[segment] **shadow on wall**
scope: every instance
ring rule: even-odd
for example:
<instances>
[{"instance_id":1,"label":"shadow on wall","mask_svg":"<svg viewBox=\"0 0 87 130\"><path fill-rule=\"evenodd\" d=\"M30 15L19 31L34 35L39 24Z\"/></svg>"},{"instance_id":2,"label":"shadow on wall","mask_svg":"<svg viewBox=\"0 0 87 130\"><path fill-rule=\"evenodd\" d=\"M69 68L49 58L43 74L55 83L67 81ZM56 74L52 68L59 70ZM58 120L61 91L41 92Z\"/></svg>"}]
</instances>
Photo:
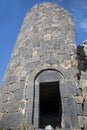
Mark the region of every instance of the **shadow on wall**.
<instances>
[{"instance_id":1,"label":"shadow on wall","mask_svg":"<svg viewBox=\"0 0 87 130\"><path fill-rule=\"evenodd\" d=\"M86 55L87 51L87 41L84 41L84 43L81 47L80 45L78 46L77 47L77 53L78 67L79 73L77 75L78 80L80 80L81 76L81 71L86 72L87 70L87 53Z\"/></svg>"}]
</instances>

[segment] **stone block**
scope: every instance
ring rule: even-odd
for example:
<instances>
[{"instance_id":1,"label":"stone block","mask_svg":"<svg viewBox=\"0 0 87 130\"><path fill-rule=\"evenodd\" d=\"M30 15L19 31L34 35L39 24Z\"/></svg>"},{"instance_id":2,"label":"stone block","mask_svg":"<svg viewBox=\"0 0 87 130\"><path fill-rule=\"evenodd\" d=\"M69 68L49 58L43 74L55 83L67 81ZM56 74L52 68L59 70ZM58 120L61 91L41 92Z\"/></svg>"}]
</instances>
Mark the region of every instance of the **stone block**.
<instances>
[{"instance_id":1,"label":"stone block","mask_svg":"<svg viewBox=\"0 0 87 130\"><path fill-rule=\"evenodd\" d=\"M4 103L0 103L0 113L2 113L6 112L7 108L7 103L6 102Z\"/></svg>"},{"instance_id":2,"label":"stone block","mask_svg":"<svg viewBox=\"0 0 87 130\"><path fill-rule=\"evenodd\" d=\"M65 54L64 57L65 60L70 60L71 58L72 57L68 54Z\"/></svg>"},{"instance_id":3,"label":"stone block","mask_svg":"<svg viewBox=\"0 0 87 130\"><path fill-rule=\"evenodd\" d=\"M57 57L50 57L49 60L46 61L46 63L51 65L58 64L59 64L59 61L55 58Z\"/></svg>"},{"instance_id":4,"label":"stone block","mask_svg":"<svg viewBox=\"0 0 87 130\"><path fill-rule=\"evenodd\" d=\"M76 103L81 104L83 103L83 97L81 96L75 96L75 99Z\"/></svg>"},{"instance_id":5,"label":"stone block","mask_svg":"<svg viewBox=\"0 0 87 130\"><path fill-rule=\"evenodd\" d=\"M52 40L51 39L51 34L48 34L44 35L44 41Z\"/></svg>"},{"instance_id":6,"label":"stone block","mask_svg":"<svg viewBox=\"0 0 87 130\"><path fill-rule=\"evenodd\" d=\"M13 76L8 76L6 80L5 78L5 83L6 85L10 84L14 84L13 83L18 80L17 79L16 75L11 75Z\"/></svg>"},{"instance_id":7,"label":"stone block","mask_svg":"<svg viewBox=\"0 0 87 130\"><path fill-rule=\"evenodd\" d=\"M72 127L71 123L70 110L69 105L67 99L68 98L63 98L62 101L62 108L63 116L64 124L64 128L70 129Z\"/></svg>"},{"instance_id":8,"label":"stone block","mask_svg":"<svg viewBox=\"0 0 87 130\"><path fill-rule=\"evenodd\" d=\"M14 91L18 90L20 87L21 89L24 88L25 81L18 81L8 87L7 93L13 92L14 94ZM5 91L6 91L6 90L5 89Z\"/></svg>"},{"instance_id":9,"label":"stone block","mask_svg":"<svg viewBox=\"0 0 87 130\"><path fill-rule=\"evenodd\" d=\"M64 82L62 83L61 81L60 86L60 93L61 97L65 98L66 97L68 96L68 91L67 87L66 87Z\"/></svg>"},{"instance_id":10,"label":"stone block","mask_svg":"<svg viewBox=\"0 0 87 130\"><path fill-rule=\"evenodd\" d=\"M28 128L32 123L33 118L34 120L34 113L35 115L33 105L33 100L29 100L27 103L26 114L27 112L26 119L27 117Z\"/></svg>"},{"instance_id":11,"label":"stone block","mask_svg":"<svg viewBox=\"0 0 87 130\"><path fill-rule=\"evenodd\" d=\"M7 111L10 112L18 112L20 108L20 103L21 102L17 101L12 102L14 101L9 101L7 104Z\"/></svg>"},{"instance_id":12,"label":"stone block","mask_svg":"<svg viewBox=\"0 0 87 130\"><path fill-rule=\"evenodd\" d=\"M33 86L29 85L28 86L26 89L26 99L31 100L29 99L33 99Z\"/></svg>"},{"instance_id":13,"label":"stone block","mask_svg":"<svg viewBox=\"0 0 87 130\"><path fill-rule=\"evenodd\" d=\"M78 69L75 67L70 67L70 69L69 67L67 71L68 73L68 74L72 80L77 79L77 77Z\"/></svg>"},{"instance_id":14,"label":"stone block","mask_svg":"<svg viewBox=\"0 0 87 130\"><path fill-rule=\"evenodd\" d=\"M36 127L37 128L38 128L39 122L38 123L39 119L39 108L38 110L39 106L39 101L35 100L35 101L34 114L34 123Z\"/></svg>"},{"instance_id":15,"label":"stone block","mask_svg":"<svg viewBox=\"0 0 87 130\"><path fill-rule=\"evenodd\" d=\"M24 93L24 89L19 89L15 91L14 94L14 99L17 100L21 100L25 97L23 97Z\"/></svg>"},{"instance_id":16,"label":"stone block","mask_svg":"<svg viewBox=\"0 0 87 130\"><path fill-rule=\"evenodd\" d=\"M19 88L23 89L25 85L25 81L17 81L14 85L10 86L10 91L14 92L15 91L19 89Z\"/></svg>"},{"instance_id":17,"label":"stone block","mask_svg":"<svg viewBox=\"0 0 87 130\"><path fill-rule=\"evenodd\" d=\"M84 115L86 115L87 117L87 97L84 102Z\"/></svg>"},{"instance_id":18,"label":"stone block","mask_svg":"<svg viewBox=\"0 0 87 130\"><path fill-rule=\"evenodd\" d=\"M67 69L71 67L71 63L70 60L62 60L64 61L60 64L66 69Z\"/></svg>"},{"instance_id":19,"label":"stone block","mask_svg":"<svg viewBox=\"0 0 87 130\"><path fill-rule=\"evenodd\" d=\"M87 97L87 85L85 88L84 86L83 93L83 97Z\"/></svg>"},{"instance_id":20,"label":"stone block","mask_svg":"<svg viewBox=\"0 0 87 130\"><path fill-rule=\"evenodd\" d=\"M1 94L0 95L0 103L2 103L7 102L8 94L4 94L2 90L1 92L3 93Z\"/></svg>"},{"instance_id":21,"label":"stone block","mask_svg":"<svg viewBox=\"0 0 87 130\"><path fill-rule=\"evenodd\" d=\"M85 79L87 80L87 74L83 71L81 71L81 78L82 80ZM84 85L84 80L83 83ZM86 84L87 84L87 83L86 82Z\"/></svg>"},{"instance_id":22,"label":"stone block","mask_svg":"<svg viewBox=\"0 0 87 130\"><path fill-rule=\"evenodd\" d=\"M82 104L77 104L77 114L79 115L83 115L84 111L83 113L83 109Z\"/></svg>"},{"instance_id":23,"label":"stone block","mask_svg":"<svg viewBox=\"0 0 87 130\"><path fill-rule=\"evenodd\" d=\"M75 84L76 83L74 83L71 81L65 81L65 82L60 84L60 89L61 97L75 96L77 95L77 88Z\"/></svg>"},{"instance_id":24,"label":"stone block","mask_svg":"<svg viewBox=\"0 0 87 130\"><path fill-rule=\"evenodd\" d=\"M38 56L34 57L29 59L29 63L39 62L40 61L40 57Z\"/></svg>"},{"instance_id":25,"label":"stone block","mask_svg":"<svg viewBox=\"0 0 87 130\"><path fill-rule=\"evenodd\" d=\"M77 96L82 96L83 94L82 95L82 90L83 89L79 88L77 90Z\"/></svg>"},{"instance_id":26,"label":"stone block","mask_svg":"<svg viewBox=\"0 0 87 130\"><path fill-rule=\"evenodd\" d=\"M87 130L87 116L85 116L84 119L84 130Z\"/></svg>"},{"instance_id":27,"label":"stone block","mask_svg":"<svg viewBox=\"0 0 87 130\"><path fill-rule=\"evenodd\" d=\"M73 130L83 130L79 128L75 129Z\"/></svg>"},{"instance_id":28,"label":"stone block","mask_svg":"<svg viewBox=\"0 0 87 130\"><path fill-rule=\"evenodd\" d=\"M74 82L70 81L67 81L66 86L68 87L68 91L70 96L74 96L77 95L77 88Z\"/></svg>"},{"instance_id":29,"label":"stone block","mask_svg":"<svg viewBox=\"0 0 87 130\"><path fill-rule=\"evenodd\" d=\"M76 103L74 98L72 97L68 97L67 100L69 106L70 112L71 123L73 128L77 127L77 116Z\"/></svg>"},{"instance_id":30,"label":"stone block","mask_svg":"<svg viewBox=\"0 0 87 130\"><path fill-rule=\"evenodd\" d=\"M32 57L33 57L37 56L38 52L36 51L34 51L32 55Z\"/></svg>"},{"instance_id":31,"label":"stone block","mask_svg":"<svg viewBox=\"0 0 87 130\"><path fill-rule=\"evenodd\" d=\"M24 119L22 113L14 112L16 113L7 113L3 115L1 121L0 119L0 124L2 124L5 128L6 129L13 129L18 130L16 129L20 128L21 123L23 120Z\"/></svg>"},{"instance_id":32,"label":"stone block","mask_svg":"<svg viewBox=\"0 0 87 130\"><path fill-rule=\"evenodd\" d=\"M7 100L10 101L14 100L14 93L12 92L11 91L8 95L8 96Z\"/></svg>"},{"instance_id":33,"label":"stone block","mask_svg":"<svg viewBox=\"0 0 87 130\"><path fill-rule=\"evenodd\" d=\"M83 116L78 116L78 124L79 128L83 128L84 124L83 120Z\"/></svg>"},{"instance_id":34,"label":"stone block","mask_svg":"<svg viewBox=\"0 0 87 130\"><path fill-rule=\"evenodd\" d=\"M61 130L73 130L73 128L62 128ZM60 129L59 129L60 130Z\"/></svg>"},{"instance_id":35,"label":"stone block","mask_svg":"<svg viewBox=\"0 0 87 130\"><path fill-rule=\"evenodd\" d=\"M77 67L78 63L77 64L77 60L73 60L72 62L71 60L71 66L73 67Z\"/></svg>"},{"instance_id":36,"label":"stone block","mask_svg":"<svg viewBox=\"0 0 87 130\"><path fill-rule=\"evenodd\" d=\"M87 88L87 79L81 79L80 82L80 86L83 90L86 86Z\"/></svg>"}]
</instances>

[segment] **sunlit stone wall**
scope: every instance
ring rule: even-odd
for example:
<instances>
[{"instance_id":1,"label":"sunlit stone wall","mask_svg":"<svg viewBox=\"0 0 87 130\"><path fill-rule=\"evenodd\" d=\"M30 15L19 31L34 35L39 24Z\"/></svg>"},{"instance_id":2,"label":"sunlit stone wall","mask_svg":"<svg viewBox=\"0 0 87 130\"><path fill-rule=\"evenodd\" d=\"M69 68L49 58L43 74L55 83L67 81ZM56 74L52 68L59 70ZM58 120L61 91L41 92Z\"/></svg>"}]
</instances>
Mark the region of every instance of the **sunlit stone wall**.
<instances>
[{"instance_id":1,"label":"sunlit stone wall","mask_svg":"<svg viewBox=\"0 0 87 130\"><path fill-rule=\"evenodd\" d=\"M63 78L60 82L60 90L62 105L62 128L60 129L66 128L63 130L82 130L82 129L86 130L87 128L86 121L87 123L87 112L86 105L87 107L87 102L84 97L83 94L82 88L80 86L80 80L78 80L77 74L79 73L78 68L78 62L76 57L77 49L75 44L74 31L74 26L73 22L72 17L68 12L58 5L54 3L47 2L39 4L38 4L33 7L27 14L25 18L21 29L19 34L11 56L11 58L4 77L0 96L0 124L1 124L7 129L9 129L16 130L20 128L20 124L24 121L26 122L28 128L32 123L35 123L36 127L37 128L38 128L38 124L36 124L36 122L32 122L33 118L33 112L34 110L33 105L35 101L36 102L37 108L35 112L39 111L39 107L38 102L39 100L38 95L34 102L34 96L35 79L37 75L41 72L45 70L55 70L61 74ZM38 116L37 121L38 123L39 118ZM83 81L84 80L81 80L81 85ZM86 79L85 82L86 84ZM50 92L50 87L49 90Z\"/></svg>"}]
</instances>

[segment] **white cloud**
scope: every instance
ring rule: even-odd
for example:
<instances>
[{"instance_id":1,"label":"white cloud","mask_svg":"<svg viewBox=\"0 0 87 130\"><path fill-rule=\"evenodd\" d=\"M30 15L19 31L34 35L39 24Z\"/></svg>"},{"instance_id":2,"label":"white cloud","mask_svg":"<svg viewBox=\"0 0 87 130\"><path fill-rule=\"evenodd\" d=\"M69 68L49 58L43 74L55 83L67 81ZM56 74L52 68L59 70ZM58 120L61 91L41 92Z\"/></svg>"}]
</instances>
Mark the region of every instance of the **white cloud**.
<instances>
[{"instance_id":1,"label":"white cloud","mask_svg":"<svg viewBox=\"0 0 87 130\"><path fill-rule=\"evenodd\" d=\"M86 18L80 23L80 27L83 29L84 29L85 32L87 32L87 18Z\"/></svg>"}]
</instances>

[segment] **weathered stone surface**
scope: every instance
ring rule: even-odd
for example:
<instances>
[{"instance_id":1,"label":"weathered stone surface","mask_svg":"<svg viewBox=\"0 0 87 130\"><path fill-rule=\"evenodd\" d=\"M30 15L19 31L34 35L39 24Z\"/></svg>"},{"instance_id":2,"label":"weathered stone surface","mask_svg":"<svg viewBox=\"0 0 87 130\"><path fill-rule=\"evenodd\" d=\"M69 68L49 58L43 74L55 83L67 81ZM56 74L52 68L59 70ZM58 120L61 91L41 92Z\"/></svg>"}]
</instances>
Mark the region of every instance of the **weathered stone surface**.
<instances>
[{"instance_id":1,"label":"weathered stone surface","mask_svg":"<svg viewBox=\"0 0 87 130\"><path fill-rule=\"evenodd\" d=\"M12 129L12 128L16 129L20 128L21 123L23 119L23 117L22 113L14 112L16 113L8 113L4 114L0 122L0 124L2 124L3 125L5 129Z\"/></svg>"},{"instance_id":2,"label":"weathered stone surface","mask_svg":"<svg viewBox=\"0 0 87 130\"><path fill-rule=\"evenodd\" d=\"M77 114L76 107L76 103L73 97L68 97L68 99L67 99L70 111L70 114L72 127L77 127Z\"/></svg>"},{"instance_id":3,"label":"weathered stone surface","mask_svg":"<svg viewBox=\"0 0 87 130\"><path fill-rule=\"evenodd\" d=\"M9 101L7 104L7 112L16 112L20 111L21 103L18 101L14 101L14 104L13 101Z\"/></svg>"},{"instance_id":4,"label":"weathered stone surface","mask_svg":"<svg viewBox=\"0 0 87 130\"><path fill-rule=\"evenodd\" d=\"M83 119L84 121L83 116L78 116L78 124L80 128L83 128L84 126Z\"/></svg>"},{"instance_id":5,"label":"weathered stone surface","mask_svg":"<svg viewBox=\"0 0 87 130\"><path fill-rule=\"evenodd\" d=\"M84 130L87 130L87 116L85 116L84 119Z\"/></svg>"},{"instance_id":6,"label":"weathered stone surface","mask_svg":"<svg viewBox=\"0 0 87 130\"><path fill-rule=\"evenodd\" d=\"M66 97L67 97L69 93L68 92L67 86L66 88L64 81L63 84L61 81L60 87L60 91L61 97L65 98Z\"/></svg>"},{"instance_id":7,"label":"weathered stone surface","mask_svg":"<svg viewBox=\"0 0 87 130\"><path fill-rule=\"evenodd\" d=\"M77 94L77 89L75 83L71 81L65 81L59 85L62 85L60 87L61 97L65 97L78 95Z\"/></svg>"},{"instance_id":8,"label":"weathered stone surface","mask_svg":"<svg viewBox=\"0 0 87 130\"><path fill-rule=\"evenodd\" d=\"M7 103L0 103L0 113L2 113L6 112Z\"/></svg>"},{"instance_id":9,"label":"weathered stone surface","mask_svg":"<svg viewBox=\"0 0 87 130\"><path fill-rule=\"evenodd\" d=\"M17 100L22 100L23 99L24 89L19 89L15 91L14 94L14 99Z\"/></svg>"},{"instance_id":10,"label":"weathered stone surface","mask_svg":"<svg viewBox=\"0 0 87 130\"><path fill-rule=\"evenodd\" d=\"M83 109L82 104L77 104L77 114L79 115L83 115L84 111L83 113Z\"/></svg>"},{"instance_id":11,"label":"weathered stone surface","mask_svg":"<svg viewBox=\"0 0 87 130\"><path fill-rule=\"evenodd\" d=\"M27 103L27 107L26 111L27 115L26 116L27 120L26 118L28 127L32 124L32 119L33 121L32 117L34 116L33 113L34 115L33 110L33 100L29 100Z\"/></svg>"},{"instance_id":12,"label":"weathered stone surface","mask_svg":"<svg viewBox=\"0 0 87 130\"><path fill-rule=\"evenodd\" d=\"M87 117L87 99L86 97L84 104L84 115L86 115Z\"/></svg>"},{"instance_id":13,"label":"weathered stone surface","mask_svg":"<svg viewBox=\"0 0 87 130\"><path fill-rule=\"evenodd\" d=\"M80 82L80 86L83 90L86 86L87 88L87 80L85 79L81 79Z\"/></svg>"},{"instance_id":14,"label":"weathered stone surface","mask_svg":"<svg viewBox=\"0 0 87 130\"><path fill-rule=\"evenodd\" d=\"M83 90L83 96L86 97L87 97L87 85Z\"/></svg>"},{"instance_id":15,"label":"weathered stone surface","mask_svg":"<svg viewBox=\"0 0 87 130\"><path fill-rule=\"evenodd\" d=\"M62 106L62 119L64 123L61 129L64 130L83 130L81 129L87 130L87 103L86 99L87 93L87 49L86 41L84 46L76 49L74 35L74 26L73 21L71 15L60 6L50 2L47 2L36 5L27 14L25 18L16 43L6 72L3 80L2 89L0 89L0 124L4 125L6 129L18 130L20 124L24 119L27 123L28 127L33 123L38 129L40 120L40 83L53 82L57 82L58 87L60 91L61 102ZM50 92L50 85L49 90ZM76 55L77 52L77 57Z\"/></svg>"},{"instance_id":16,"label":"weathered stone surface","mask_svg":"<svg viewBox=\"0 0 87 130\"><path fill-rule=\"evenodd\" d=\"M33 91L34 91L32 86L30 85L32 84L29 84L27 89L26 90L26 99L30 100L33 99Z\"/></svg>"},{"instance_id":17,"label":"weathered stone surface","mask_svg":"<svg viewBox=\"0 0 87 130\"><path fill-rule=\"evenodd\" d=\"M2 90L1 92L2 92L0 95L0 103L6 102L8 97L8 94L4 94Z\"/></svg>"},{"instance_id":18,"label":"weathered stone surface","mask_svg":"<svg viewBox=\"0 0 87 130\"><path fill-rule=\"evenodd\" d=\"M68 129L72 128L71 119L69 112L70 113L69 105L67 99L62 99L62 108L63 106L62 110L63 108L63 113L64 123L64 127Z\"/></svg>"},{"instance_id":19,"label":"weathered stone surface","mask_svg":"<svg viewBox=\"0 0 87 130\"><path fill-rule=\"evenodd\" d=\"M83 97L81 96L75 96L75 99L76 103L81 104L83 103Z\"/></svg>"},{"instance_id":20,"label":"weathered stone surface","mask_svg":"<svg viewBox=\"0 0 87 130\"><path fill-rule=\"evenodd\" d=\"M9 74L6 80L5 78L5 83L6 85L11 84L12 84L17 81L17 79L16 75L9 76Z\"/></svg>"}]
</instances>

